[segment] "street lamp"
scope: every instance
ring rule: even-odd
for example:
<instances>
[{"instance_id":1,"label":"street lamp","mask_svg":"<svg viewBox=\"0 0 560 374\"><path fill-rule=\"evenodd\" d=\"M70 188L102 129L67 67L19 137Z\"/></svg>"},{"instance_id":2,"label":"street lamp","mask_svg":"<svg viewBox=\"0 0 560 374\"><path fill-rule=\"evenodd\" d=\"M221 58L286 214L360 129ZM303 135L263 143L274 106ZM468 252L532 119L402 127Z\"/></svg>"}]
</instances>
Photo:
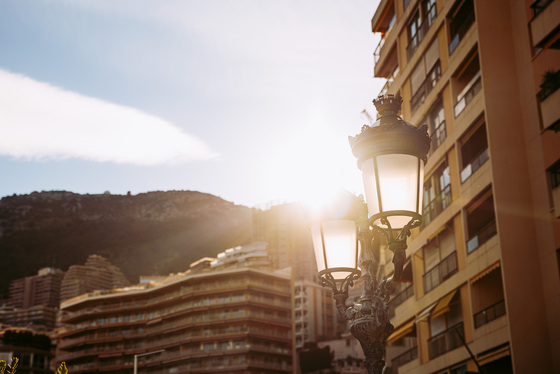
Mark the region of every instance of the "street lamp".
<instances>
[{"instance_id":1,"label":"street lamp","mask_svg":"<svg viewBox=\"0 0 560 374\"><path fill-rule=\"evenodd\" d=\"M426 126L418 128L407 123L398 116L402 100L400 96L387 95L372 101L379 113L378 120L370 126L364 125L360 134L348 139L362 173L368 210L368 220L357 229L354 221L331 221L323 222L312 227L312 234L321 284L332 288L337 308L342 317L349 321L351 334L359 340L365 355L365 365L369 374L381 374L385 364L384 359L386 341L394 329L388 318L388 303L390 294L395 290L396 282L400 280L406 258L407 238L410 234L410 230L420 225L421 221L423 170L430 144ZM377 276L376 270L379 265L378 257L374 251L374 240L382 234L393 254L394 273L388 280ZM364 283L361 297L348 309L345 304L349 289L360 276Z\"/></svg>"},{"instance_id":2,"label":"street lamp","mask_svg":"<svg viewBox=\"0 0 560 374\"><path fill-rule=\"evenodd\" d=\"M153 351L140 354L136 354L134 355L133 368L133 374L137 374L138 370L138 358L141 357L156 354L161 353L166 351L162 349L162 350Z\"/></svg>"}]
</instances>

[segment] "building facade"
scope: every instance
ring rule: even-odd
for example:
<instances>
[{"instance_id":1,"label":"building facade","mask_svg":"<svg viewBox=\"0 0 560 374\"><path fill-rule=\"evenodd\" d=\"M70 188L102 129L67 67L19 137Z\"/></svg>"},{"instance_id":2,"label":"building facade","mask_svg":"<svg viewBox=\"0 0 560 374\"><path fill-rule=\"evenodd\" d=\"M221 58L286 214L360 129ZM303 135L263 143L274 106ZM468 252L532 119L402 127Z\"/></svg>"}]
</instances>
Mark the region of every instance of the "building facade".
<instances>
[{"instance_id":1,"label":"building facade","mask_svg":"<svg viewBox=\"0 0 560 374\"><path fill-rule=\"evenodd\" d=\"M99 292L68 300L61 305L63 329L58 337L57 361L65 361L72 374L92 372L131 373L136 355L139 373L291 373L294 366L292 360L295 355L292 312L293 288L290 270L272 272L245 268L213 270L210 265L213 259L198 262L186 273L173 276L160 284L113 291Z\"/></svg>"},{"instance_id":2,"label":"building facade","mask_svg":"<svg viewBox=\"0 0 560 374\"><path fill-rule=\"evenodd\" d=\"M410 277L404 280L391 302L395 332L389 339L386 362L393 373L463 373L467 371L490 373L560 372L560 219L560 89L560 1L415 0L381 0L372 20L372 31L382 36L374 54L374 76L388 79L380 94L400 94L403 98L402 117L413 125L427 125L433 142L425 169L423 226L415 232L408 245Z\"/></svg>"}]
</instances>

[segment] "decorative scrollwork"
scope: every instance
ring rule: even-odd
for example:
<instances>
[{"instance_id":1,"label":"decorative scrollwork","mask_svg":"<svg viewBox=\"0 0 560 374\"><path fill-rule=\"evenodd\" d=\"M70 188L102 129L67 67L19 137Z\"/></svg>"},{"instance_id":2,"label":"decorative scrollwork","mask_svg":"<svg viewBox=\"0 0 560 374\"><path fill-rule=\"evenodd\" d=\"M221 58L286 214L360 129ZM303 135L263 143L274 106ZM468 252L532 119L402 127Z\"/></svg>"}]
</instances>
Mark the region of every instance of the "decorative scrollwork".
<instances>
[{"instance_id":1,"label":"decorative scrollwork","mask_svg":"<svg viewBox=\"0 0 560 374\"><path fill-rule=\"evenodd\" d=\"M388 307L390 295L394 292L397 280L401 278L406 257L406 240L411 235L411 230L421 224L421 216L412 212L397 211L381 216L374 216L370 219L370 223L365 231L361 231L358 237L362 245L362 253L360 259L360 266L362 270L363 287L362 296L350 307L346 309L345 301L348 296L348 287L352 286L357 277L355 273L351 273L343 282L336 282L329 273L320 277L323 285L329 285L333 290L339 311L350 323L351 334L360 342L366 357L365 363L369 374L381 373L385 364L384 360L386 341L394 329L388 318ZM375 237L374 233L384 234L388 247L393 253L394 274L391 278L380 280L375 275L376 260L373 242ZM412 218L400 231L396 237L388 219L390 215L407 215ZM372 224L378 219L385 228Z\"/></svg>"}]
</instances>

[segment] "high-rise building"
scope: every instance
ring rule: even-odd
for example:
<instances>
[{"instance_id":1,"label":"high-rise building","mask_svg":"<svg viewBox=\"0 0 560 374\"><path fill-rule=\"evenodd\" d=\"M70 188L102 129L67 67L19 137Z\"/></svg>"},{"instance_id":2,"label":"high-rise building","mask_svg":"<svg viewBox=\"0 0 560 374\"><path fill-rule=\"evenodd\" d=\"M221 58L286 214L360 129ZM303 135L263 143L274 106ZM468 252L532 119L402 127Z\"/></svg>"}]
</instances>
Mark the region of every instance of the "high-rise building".
<instances>
[{"instance_id":1,"label":"high-rise building","mask_svg":"<svg viewBox=\"0 0 560 374\"><path fill-rule=\"evenodd\" d=\"M96 255L90 255L84 265L72 265L66 273L61 284L61 302L80 295L97 290L104 290L129 286L129 282L119 269L102 256Z\"/></svg>"},{"instance_id":2,"label":"high-rise building","mask_svg":"<svg viewBox=\"0 0 560 374\"><path fill-rule=\"evenodd\" d=\"M60 291L61 283L65 273L58 269L50 268L44 268L39 270L38 275L15 279L10 283L8 303L6 307L0 309L0 322L10 326L25 327L38 331L51 330L55 327L58 308L60 301Z\"/></svg>"},{"instance_id":3,"label":"high-rise building","mask_svg":"<svg viewBox=\"0 0 560 374\"><path fill-rule=\"evenodd\" d=\"M373 32L381 35L381 40L374 52L374 76L388 79L381 94L400 94L402 98L402 118L416 126L427 125L432 138L431 150L425 169L423 225L408 242L411 276L392 299L394 334L390 337L386 361L392 373L462 373L466 371L490 373L560 373L560 219L560 59L560 1L416 0L381 0L372 19Z\"/></svg>"},{"instance_id":4,"label":"high-rise building","mask_svg":"<svg viewBox=\"0 0 560 374\"><path fill-rule=\"evenodd\" d=\"M58 269L50 268L44 268L39 270L38 275L16 279L10 283L9 293L8 306L16 308L28 308L33 306L42 305L50 307L58 307L60 300L60 291L61 283L65 273Z\"/></svg>"},{"instance_id":5,"label":"high-rise building","mask_svg":"<svg viewBox=\"0 0 560 374\"><path fill-rule=\"evenodd\" d=\"M57 361L65 361L71 373L76 374L94 371L109 373L132 372L135 356L138 361L139 373L292 373L295 354L292 311L293 307L293 284L290 269L273 271L253 269L248 267L212 268L213 259L206 258L193 264L187 272L171 276L160 284L152 283L120 290L98 291L61 303L63 327L60 331L57 355Z\"/></svg>"},{"instance_id":6,"label":"high-rise building","mask_svg":"<svg viewBox=\"0 0 560 374\"><path fill-rule=\"evenodd\" d=\"M310 234L308 227L308 218L304 209L299 203L291 203L273 206L266 210L253 212L253 241L267 243L272 267L276 269L280 269L288 267L292 267L294 271L294 278L298 280L316 280L315 275L317 271Z\"/></svg>"}]
</instances>

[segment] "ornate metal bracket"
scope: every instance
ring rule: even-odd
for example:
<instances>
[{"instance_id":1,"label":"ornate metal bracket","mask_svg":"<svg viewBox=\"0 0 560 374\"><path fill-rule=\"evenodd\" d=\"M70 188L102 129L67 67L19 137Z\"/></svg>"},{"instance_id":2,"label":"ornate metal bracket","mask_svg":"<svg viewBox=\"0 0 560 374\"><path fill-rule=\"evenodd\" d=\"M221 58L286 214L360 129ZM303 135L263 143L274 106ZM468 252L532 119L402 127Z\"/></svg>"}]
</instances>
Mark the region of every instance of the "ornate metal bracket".
<instances>
[{"instance_id":1,"label":"ornate metal bracket","mask_svg":"<svg viewBox=\"0 0 560 374\"><path fill-rule=\"evenodd\" d=\"M369 374L381 374L385 365L384 357L387 338L391 335L394 329L388 318L388 304L391 293L395 290L396 282L401 279L406 258L407 239L410 235L411 230L421 224L421 216L411 212L398 212L385 213L381 216L377 215L370 218L367 227L360 230L359 237L361 247L360 266L362 270L363 288L361 297L350 307L346 309L345 302L348 297L348 286L353 286L353 282L358 277L354 273L348 276L338 287L332 276L324 274L321 279L323 285L329 285L332 289L340 315L350 322L350 330L352 334L360 343L366 357L365 364ZM394 275L387 279L376 271L380 268L379 255L376 251L375 239L380 234L384 236L389 248L393 253ZM406 215L412 217L409 223L403 227L396 236L387 218L392 215ZM385 228L372 224L379 220Z\"/></svg>"}]
</instances>

